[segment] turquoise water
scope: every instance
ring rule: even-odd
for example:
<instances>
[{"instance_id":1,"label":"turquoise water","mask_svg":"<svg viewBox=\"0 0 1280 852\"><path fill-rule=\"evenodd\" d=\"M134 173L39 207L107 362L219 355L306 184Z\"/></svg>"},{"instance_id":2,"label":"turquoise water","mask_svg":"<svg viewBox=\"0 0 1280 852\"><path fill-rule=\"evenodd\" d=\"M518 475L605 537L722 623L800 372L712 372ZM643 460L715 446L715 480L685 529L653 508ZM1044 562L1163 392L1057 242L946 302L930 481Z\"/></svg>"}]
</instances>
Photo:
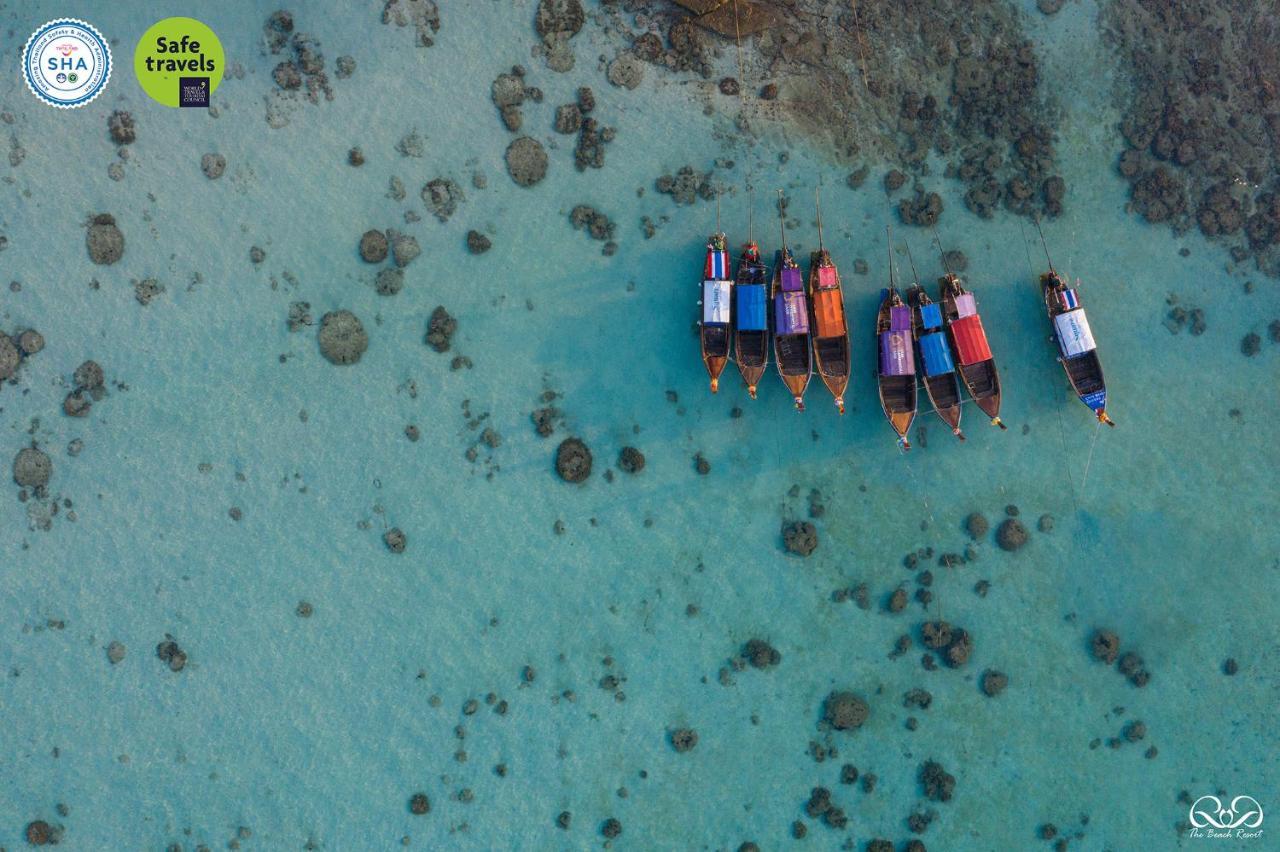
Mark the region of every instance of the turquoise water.
<instances>
[{"instance_id":1,"label":"turquoise water","mask_svg":"<svg viewBox=\"0 0 1280 852\"><path fill-rule=\"evenodd\" d=\"M942 242L962 250L1004 380L1006 433L967 415L968 443L958 446L934 417L909 456L898 453L874 393L871 324L885 273L883 167L852 192L841 168L784 126L753 146L735 137L731 109L705 114L688 88L650 68L635 92L610 86L595 58L616 48L591 25L574 40L575 70L556 75L529 54L535 3L471 0L446 9L433 48L379 21L380 4L299 3L294 19L335 57L356 56L355 75L333 81L334 101L294 104L278 130L264 120L275 62L261 47L263 4L13 3L0 8L0 53L12 68L27 34L53 14L85 17L111 40L117 64L106 92L82 110L49 110L12 74L0 76L0 105L26 155L0 186L3 278L0 329L38 328L48 343L0 393L4 459L34 441L54 459L49 494L65 501L47 531L11 482L0 521L0 760L0 846L19 849L32 819L61 826L64 849L224 848L243 826L242 849L591 848L609 817L622 821L618 849L788 847L795 819L818 849L912 838L905 819L919 807L938 814L921 839L932 849L1050 849L1035 831L1048 822L1082 849L1177 848L1185 801L1218 790L1280 808L1275 717L1277 694L1277 348L1264 329L1280 312L1275 281L1226 270L1229 257L1193 233L1178 239L1125 213L1110 85L1115 63L1095 35L1096 4L1074 3L1050 19L1026 4L1025 23L1063 110L1058 144L1068 211L1044 229L1056 265L1080 284L1106 368L1117 429L1101 431L1065 387L1034 278L1044 264L1026 226L1006 215L979 221L945 180ZM751 403L731 366L718 396L709 396L691 327L712 203L678 208L652 184L685 164L708 170L721 157L722 226L736 249L749 223L772 255L771 190L785 187L799 225L788 230L798 257L817 246L809 200L821 182L827 243L843 273L856 360L842 419L818 382L797 416L772 369ZM225 78L209 111L164 109L141 94L128 63L137 35L168 13L200 16L246 73ZM549 177L529 190L511 184L502 161L509 139L488 96L494 75L522 62L546 99L523 107L525 131L548 144ZM551 133L552 114L583 84L594 88L600 122L619 128L603 170L575 171L572 138ZM320 357L314 327L289 333L289 304L360 315L370 344L359 364L338 368ZM373 227L412 233L423 247L397 296L378 296L355 245ZM1013 503L1033 536L1012 555L986 535L969 565L939 569L937 554L964 551L970 511L999 522ZM923 670L918 625L939 617L965 627L976 646L963 669ZM1153 674L1144 690L1089 657L1090 634L1114 628ZM881 603L900 584L916 589L903 555L932 546L933 602L892 616ZM104 366L109 392L83 420L61 414L73 369L88 357ZM110 211L127 239L121 263L94 267L83 249L86 219ZM854 733L820 729L825 695L847 688L868 700L871 719ZM780 523L808 517L810 490L821 492L820 547L805 560L783 552ZM555 477L554 447L571 434L591 446L596 472L580 487ZM467 198L446 224L425 211L418 190L438 175L456 180ZM592 204L618 224L615 256L567 223L574 205ZM120 182L105 124L112 109L130 109L139 126ZM1169 293L1206 312L1207 332L1172 336L1163 325ZM851 821L839 831L803 813L811 788L826 785ZM930 758L957 778L951 802L926 802L916 772ZM781 651L779 667L720 673L757 636ZM428 315L440 304L459 319L450 353L423 345ZM549 389L566 416L553 438L540 438L528 418ZM896 228L925 276L941 272L925 230ZM602 477L626 444L646 453L644 472ZM872 793L838 783L844 762L880 778ZM190 657L177 674L155 656L168 633ZM1009 689L992 699L978 689L985 669L1007 673ZM831 595L862 582L871 590L869 611ZM1147 724L1145 741L1106 747L1135 718ZM492 236L492 251L472 257L464 239L472 227ZM226 156L226 174L208 181L199 166L208 151ZM166 289L141 306L131 281L152 277ZM933 693L929 710L904 708L902 694L917 686ZM667 732L695 728L697 748L677 754ZM1261 354L1244 359L1238 341L1251 330L1265 336ZM426 141L421 159L395 149L415 129ZM409 536L403 555L382 545L389 526ZM466 457L488 426L502 441ZM918 637L912 651L888 658L902 633ZM425 817L406 806L417 791L432 800ZM640 217L670 217L647 241ZM386 197L391 177L404 181L405 201ZM114 666L103 649L115 640L128 651ZM839 753L818 763L811 742Z\"/></svg>"}]
</instances>

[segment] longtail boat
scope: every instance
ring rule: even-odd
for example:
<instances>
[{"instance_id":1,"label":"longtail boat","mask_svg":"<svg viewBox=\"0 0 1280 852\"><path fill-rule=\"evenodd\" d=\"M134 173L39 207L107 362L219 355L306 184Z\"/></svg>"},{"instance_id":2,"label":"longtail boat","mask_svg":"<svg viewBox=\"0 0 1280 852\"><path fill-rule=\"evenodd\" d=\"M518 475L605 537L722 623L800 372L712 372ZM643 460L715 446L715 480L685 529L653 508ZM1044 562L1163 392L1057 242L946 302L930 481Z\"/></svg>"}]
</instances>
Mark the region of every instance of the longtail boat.
<instances>
[{"instance_id":1,"label":"longtail boat","mask_svg":"<svg viewBox=\"0 0 1280 852\"><path fill-rule=\"evenodd\" d=\"M710 378L710 387L712 394L718 391L719 379L729 358L731 331L731 312L732 282L730 278L727 242L724 232L717 232L708 239L702 287L702 315L699 331L702 359Z\"/></svg>"},{"instance_id":2,"label":"longtail boat","mask_svg":"<svg viewBox=\"0 0 1280 852\"><path fill-rule=\"evenodd\" d=\"M899 443L905 451L910 449L908 432L917 410L917 387L912 338L911 310L903 301L897 290L893 266L892 248L889 246L890 286L883 290L876 325L878 356L878 384L880 400L886 417L899 437Z\"/></svg>"},{"instance_id":3,"label":"longtail boat","mask_svg":"<svg viewBox=\"0 0 1280 852\"><path fill-rule=\"evenodd\" d=\"M766 290L768 279L767 267L761 262L759 246L753 239L744 244L739 260L734 289L735 307L734 330L734 351L738 367L752 400L756 398L758 385L767 367L770 341L768 324Z\"/></svg>"},{"instance_id":4,"label":"longtail boat","mask_svg":"<svg viewBox=\"0 0 1280 852\"><path fill-rule=\"evenodd\" d=\"M810 254L809 285L813 326L813 353L818 373L832 394L840 414L844 413L844 395L848 385L850 373L850 347L840 279L836 266L823 245L820 203L817 210L819 250Z\"/></svg>"},{"instance_id":5,"label":"longtail boat","mask_svg":"<svg viewBox=\"0 0 1280 852\"><path fill-rule=\"evenodd\" d=\"M777 251L770 296L774 306L774 353L779 374L792 396L797 410L804 411L803 397L812 373L810 345L809 313L801 272L786 244L784 214L779 189L779 211L783 246Z\"/></svg>"},{"instance_id":6,"label":"longtail boat","mask_svg":"<svg viewBox=\"0 0 1280 852\"><path fill-rule=\"evenodd\" d=\"M1059 360L1073 389L1082 402L1094 412L1098 422L1112 426L1116 425L1106 413L1107 393L1102 368L1090 327L1076 290L1069 287L1066 281L1051 268L1050 272L1043 274L1040 280L1049 316L1053 322L1056 339L1060 354Z\"/></svg>"},{"instance_id":7,"label":"longtail boat","mask_svg":"<svg viewBox=\"0 0 1280 852\"><path fill-rule=\"evenodd\" d=\"M947 268L944 252L943 261L946 274L939 279L939 299L943 321L950 338L960 378L973 401L990 419L991 424L1003 430L1008 429L999 416L1001 404L1001 385L998 371L979 316L974 295L965 288L961 279ZM938 250L942 252L941 244L938 240Z\"/></svg>"},{"instance_id":8,"label":"longtail boat","mask_svg":"<svg viewBox=\"0 0 1280 852\"><path fill-rule=\"evenodd\" d=\"M1038 220L1036 224L1049 267L1049 272L1041 275L1040 282L1047 310L1054 327L1054 336L1060 353L1059 360L1073 389L1082 402L1093 411L1098 421L1114 427L1114 423L1106 412L1107 393L1102 368L1092 333L1078 294L1054 268Z\"/></svg>"},{"instance_id":9,"label":"longtail boat","mask_svg":"<svg viewBox=\"0 0 1280 852\"><path fill-rule=\"evenodd\" d=\"M949 343L944 329L941 310L938 304L934 303L917 280L908 293L908 300L912 308L912 330L922 370L922 380L928 397L934 409L959 440L964 441L965 437L961 431L962 403L958 378Z\"/></svg>"}]
</instances>

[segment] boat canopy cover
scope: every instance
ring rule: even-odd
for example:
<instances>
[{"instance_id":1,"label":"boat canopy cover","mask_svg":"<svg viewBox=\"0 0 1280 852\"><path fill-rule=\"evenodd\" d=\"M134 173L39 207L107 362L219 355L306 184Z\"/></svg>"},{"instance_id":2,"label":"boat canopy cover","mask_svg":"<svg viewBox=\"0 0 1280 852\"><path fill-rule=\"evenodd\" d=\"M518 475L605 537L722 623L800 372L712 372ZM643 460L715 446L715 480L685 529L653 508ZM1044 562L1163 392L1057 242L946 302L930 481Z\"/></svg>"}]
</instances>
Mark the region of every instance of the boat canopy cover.
<instances>
[{"instance_id":1,"label":"boat canopy cover","mask_svg":"<svg viewBox=\"0 0 1280 852\"><path fill-rule=\"evenodd\" d=\"M956 351L960 364L966 366L992 359L992 355L979 315L971 314L954 321L951 326Z\"/></svg>"},{"instance_id":2,"label":"boat canopy cover","mask_svg":"<svg viewBox=\"0 0 1280 852\"><path fill-rule=\"evenodd\" d=\"M912 327L911 316L911 309L907 306L901 305L891 307L890 312L890 329L894 331L910 331Z\"/></svg>"},{"instance_id":3,"label":"boat canopy cover","mask_svg":"<svg viewBox=\"0 0 1280 852\"><path fill-rule=\"evenodd\" d=\"M909 331L903 330L881 332L880 338L880 373L885 376L908 375L915 375L914 355Z\"/></svg>"},{"instance_id":4,"label":"boat canopy cover","mask_svg":"<svg viewBox=\"0 0 1280 852\"><path fill-rule=\"evenodd\" d=\"M1055 328L1061 352L1066 357L1070 358L1093 351L1096 347L1084 309L1079 308L1054 316Z\"/></svg>"},{"instance_id":5,"label":"boat canopy cover","mask_svg":"<svg viewBox=\"0 0 1280 852\"><path fill-rule=\"evenodd\" d=\"M715 325L726 325L730 322L731 310L731 283L724 280L708 280L703 283L703 313L702 320L704 324Z\"/></svg>"},{"instance_id":6,"label":"boat canopy cover","mask_svg":"<svg viewBox=\"0 0 1280 852\"><path fill-rule=\"evenodd\" d=\"M921 307L921 316L923 326L927 329L941 328L942 324L942 319L940 307L937 303L929 303Z\"/></svg>"},{"instance_id":7,"label":"boat canopy cover","mask_svg":"<svg viewBox=\"0 0 1280 852\"><path fill-rule=\"evenodd\" d=\"M815 320L817 336L821 338L842 337L847 334L847 330L842 297L840 291L836 289L820 289L813 294L813 311Z\"/></svg>"},{"instance_id":8,"label":"boat canopy cover","mask_svg":"<svg viewBox=\"0 0 1280 852\"><path fill-rule=\"evenodd\" d=\"M938 332L923 335L919 340L923 363L924 372L926 376L936 376L954 372L954 365L948 343L945 334Z\"/></svg>"},{"instance_id":9,"label":"boat canopy cover","mask_svg":"<svg viewBox=\"0 0 1280 852\"><path fill-rule=\"evenodd\" d=\"M804 292L785 292L778 294L775 304L776 308L775 323L776 333L780 335L790 335L807 334L809 330L809 322L807 302Z\"/></svg>"},{"instance_id":10,"label":"boat canopy cover","mask_svg":"<svg viewBox=\"0 0 1280 852\"><path fill-rule=\"evenodd\" d=\"M839 285L835 267L818 267L818 286L821 288L830 288Z\"/></svg>"},{"instance_id":11,"label":"boat canopy cover","mask_svg":"<svg viewBox=\"0 0 1280 852\"><path fill-rule=\"evenodd\" d=\"M800 269L797 267L783 267L781 270L781 289L790 292L802 292L804 288Z\"/></svg>"},{"instance_id":12,"label":"boat canopy cover","mask_svg":"<svg viewBox=\"0 0 1280 852\"><path fill-rule=\"evenodd\" d=\"M955 298L956 309L959 317L975 316L977 314L975 298L972 293L964 293Z\"/></svg>"},{"instance_id":13,"label":"boat canopy cover","mask_svg":"<svg viewBox=\"0 0 1280 852\"><path fill-rule=\"evenodd\" d=\"M764 286L759 284L739 284L735 287L737 316L736 324L738 329L744 331L767 331L766 299Z\"/></svg>"},{"instance_id":14,"label":"boat canopy cover","mask_svg":"<svg viewBox=\"0 0 1280 852\"><path fill-rule=\"evenodd\" d=\"M728 250L708 249L704 273L704 278L713 280L730 278Z\"/></svg>"}]
</instances>

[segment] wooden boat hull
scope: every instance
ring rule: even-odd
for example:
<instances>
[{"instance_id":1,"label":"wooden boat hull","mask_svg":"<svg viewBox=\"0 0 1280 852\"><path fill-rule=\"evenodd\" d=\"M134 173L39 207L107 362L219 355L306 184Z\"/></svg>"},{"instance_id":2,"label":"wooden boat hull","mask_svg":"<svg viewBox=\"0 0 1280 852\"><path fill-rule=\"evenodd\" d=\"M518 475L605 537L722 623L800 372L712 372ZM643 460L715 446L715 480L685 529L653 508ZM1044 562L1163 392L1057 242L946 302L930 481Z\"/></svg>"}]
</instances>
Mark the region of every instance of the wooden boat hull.
<instances>
[{"instance_id":1,"label":"wooden boat hull","mask_svg":"<svg viewBox=\"0 0 1280 852\"><path fill-rule=\"evenodd\" d=\"M1069 383L1079 399L1094 413L1098 421L1111 426L1116 426L1106 411L1107 392L1102 366L1096 348L1086 353L1068 357L1058 339L1057 328L1054 318L1069 311L1061 305L1059 294L1068 288L1066 281L1051 271L1041 276L1042 293L1050 320L1053 325L1055 342L1059 350L1059 362L1063 367Z\"/></svg>"},{"instance_id":2,"label":"wooden boat hull","mask_svg":"<svg viewBox=\"0 0 1280 852\"><path fill-rule=\"evenodd\" d=\"M766 319L764 330L741 330L735 321L734 342L734 357L751 399L757 398L757 388L768 366L771 337ZM740 259L735 286L761 284L768 290L768 276L766 266L745 256ZM766 305L766 318L768 313Z\"/></svg>"},{"instance_id":3,"label":"wooden boat hull","mask_svg":"<svg viewBox=\"0 0 1280 852\"><path fill-rule=\"evenodd\" d=\"M962 402L957 374L954 370L932 376L928 375L926 359L922 339L926 333L921 308L932 303L923 289L916 285L908 295L912 310L912 328L917 360L917 367L928 398L934 410L960 440L966 440L959 426L962 414ZM945 334L945 328L936 333ZM951 343L947 341L945 345L950 347Z\"/></svg>"},{"instance_id":4,"label":"wooden boat hull","mask_svg":"<svg viewBox=\"0 0 1280 852\"><path fill-rule=\"evenodd\" d=\"M710 389L712 393L718 393L719 379L727 364L729 357L730 335L727 327L702 325L700 329L701 352L703 362L710 379Z\"/></svg>"},{"instance_id":5,"label":"wooden boat hull","mask_svg":"<svg viewBox=\"0 0 1280 852\"><path fill-rule=\"evenodd\" d=\"M834 398L835 403L840 414L845 412L844 397L848 386L851 364L851 355L847 324L844 318L842 289L838 273L824 251L811 253L809 284L811 327L813 331L813 355L818 374ZM837 333L819 336L822 327L819 321L818 311L819 271L822 267L831 269L836 282L834 288L827 287L824 292L833 292L840 305Z\"/></svg>"},{"instance_id":6,"label":"wooden boat hull","mask_svg":"<svg viewBox=\"0 0 1280 852\"><path fill-rule=\"evenodd\" d=\"M809 333L799 334L779 334L775 320L773 339L774 360L781 379L793 398L797 411L805 411L803 397L812 375L812 358ZM790 254L779 250L769 292L771 312L775 310L774 305L781 290L781 276L785 258L790 261Z\"/></svg>"},{"instance_id":7,"label":"wooden boat hull","mask_svg":"<svg viewBox=\"0 0 1280 852\"><path fill-rule=\"evenodd\" d=\"M995 360L993 358L967 365L957 364L958 373L968 395L993 424L1003 430L1007 428L999 416L1001 407L1002 393L1000 378ZM939 279L940 288L939 301L953 352L958 353L958 347L951 324L958 318L955 298L967 292L957 276L951 275Z\"/></svg>"},{"instance_id":8,"label":"wooden boat hull","mask_svg":"<svg viewBox=\"0 0 1280 852\"><path fill-rule=\"evenodd\" d=\"M882 301L878 312L875 337L876 345L877 377L879 397L885 416L896 433L904 450L910 450L908 433L918 408L917 378L915 374L905 375L883 375L883 366L880 362L880 334L890 329L890 309L896 304L903 304L895 289L891 289Z\"/></svg>"}]
</instances>

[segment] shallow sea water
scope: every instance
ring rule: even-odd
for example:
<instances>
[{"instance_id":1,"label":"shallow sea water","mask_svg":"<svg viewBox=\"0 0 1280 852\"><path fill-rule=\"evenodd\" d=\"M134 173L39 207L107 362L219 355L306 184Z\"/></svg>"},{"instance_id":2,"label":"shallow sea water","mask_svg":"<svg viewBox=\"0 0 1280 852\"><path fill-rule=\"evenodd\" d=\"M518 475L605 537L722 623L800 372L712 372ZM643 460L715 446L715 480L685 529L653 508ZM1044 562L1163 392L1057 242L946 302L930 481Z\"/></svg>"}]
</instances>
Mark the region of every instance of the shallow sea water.
<instances>
[{"instance_id":1,"label":"shallow sea water","mask_svg":"<svg viewBox=\"0 0 1280 852\"><path fill-rule=\"evenodd\" d=\"M1044 267L1033 232L1008 215L981 222L945 180L944 244L961 248L1004 379L1006 433L968 413L964 446L927 417L928 441L900 455L875 398L870 327L886 274L882 169L852 192L841 168L781 127L753 147L734 139L730 106L707 117L683 88L651 70L633 93L610 86L594 58L613 49L590 26L574 41L577 68L557 75L529 56L534 3L471 0L446 7L435 47L415 49L411 30L382 26L379 3L297 3L297 27L360 64L328 103L299 105L281 130L263 120L275 59L260 48L267 4L63 2L0 5L0 55L11 69L28 33L52 15L83 16L111 39L117 65L105 94L83 109L59 112L37 103L14 73L0 74L0 104L28 155L0 184L1 275L22 285L0 296L0 328L39 328L48 344L0 394L4 461L34 438L55 460L51 493L73 501L48 531L34 530L11 482L0 522L0 847L18 849L33 818L61 824L66 849L223 848L245 826L245 849L527 849L599 847L603 820L621 820L617 849L787 848L793 820L806 820L811 848L911 838L905 819L919 806L938 813L922 840L933 850L1050 849L1035 828L1051 821L1080 849L1196 848L1175 829L1188 812L1178 792L1246 794L1280 810L1276 733L1279 556L1276 345L1244 359L1237 342L1280 314L1275 280L1246 295L1222 248L1145 225L1124 211L1110 90L1115 61L1097 39L1094 2L1073 3L1052 19L1025 3L1026 25L1064 110L1058 149L1069 191L1066 214L1044 229L1056 265L1080 284L1106 368L1117 429L1101 431L1065 386L1033 275ZM797 416L771 368L754 403L731 372L711 397L691 330L705 236L714 228L714 204L679 207L652 189L656 176L729 157L721 216L735 254L754 203L754 232L773 256L772 190L784 187L802 227L788 231L798 258L817 246L810 199L821 181L827 243L842 271L855 351L849 413L840 419L817 381ZM165 14L192 14L211 26L246 76L226 79L213 97L219 114L162 108L141 94L128 62L138 34ZM984 540L973 563L934 571L934 603L889 616L881 601L913 576L901 563L916 548L962 552L971 510L997 521L1016 504L1033 538L1013 555ZM549 178L530 190L511 184L501 158L510 139L488 97L494 75L521 62L546 99L524 107L526 131L549 144ZM290 334L284 321L291 301L358 313L371 338L360 364L337 368L320 357L313 328ZM582 84L594 88L600 120L619 129L603 170L574 171L572 138L550 132L552 114ZM423 248L398 296L380 297L354 247L364 229L391 226L416 236ZM940 616L969 630L976 648L964 669L922 670L919 647L891 661L894 638ZM1153 673L1142 690L1088 656L1094 628L1113 627ZM111 391L83 421L60 414L70 372L87 357L104 365ZM822 701L832 689L854 689L871 704L871 719L856 733L821 732ZM83 250L86 218L112 212L128 241L121 263L96 268ZM805 560L782 551L780 522L807 516L810 489L821 491L820 547ZM595 453L596 473L581 487L555 477L554 448L565 435L580 435ZM106 117L129 108L140 128L121 182L111 181ZM568 225L569 209L591 203L619 224L616 256ZM457 180L467 198L447 224L430 217L417 192L438 174ZM770 671L719 672L753 636L776 645L783 663ZM1169 292L1206 311L1207 332L1171 336L1162 324ZM816 785L829 786L851 823L839 832L802 813ZM925 802L916 771L933 758L957 778L951 802ZM422 345L428 315L443 303L460 323L448 355ZM528 417L549 387L567 418L552 440L537 436ZM472 463L464 400L503 440ZM941 272L925 230L898 227L924 277ZM647 454L642 474L601 477L627 444ZM191 657L175 675L154 654L167 632ZM880 777L873 793L838 783L843 762ZM988 667L1009 674L1008 691L988 699L977 684ZM864 582L873 608L833 602L832 591ZM1147 723L1145 742L1106 747L1132 718ZM427 141L423 158L401 157L395 144L415 128ZM168 289L144 308L130 282L150 276ZM468 228L491 234L495 249L477 258L465 250ZM916 686L934 694L929 710L905 709L901 695ZM390 554L380 539L390 525L408 533L407 552ZM676 754L666 732L696 728L697 748ZM199 157L225 154L227 174L207 181ZM419 790L431 797L431 814L414 817L405 804ZM639 232L642 215L671 217L649 241ZM840 756L816 763L809 744L835 745ZM407 185L404 203L385 197L392 175ZM117 666L103 650L114 639L129 649ZM345 163L353 144L368 157L359 170ZM450 371L453 354L470 356L474 369ZM597 685L613 673L625 701Z\"/></svg>"}]
</instances>

